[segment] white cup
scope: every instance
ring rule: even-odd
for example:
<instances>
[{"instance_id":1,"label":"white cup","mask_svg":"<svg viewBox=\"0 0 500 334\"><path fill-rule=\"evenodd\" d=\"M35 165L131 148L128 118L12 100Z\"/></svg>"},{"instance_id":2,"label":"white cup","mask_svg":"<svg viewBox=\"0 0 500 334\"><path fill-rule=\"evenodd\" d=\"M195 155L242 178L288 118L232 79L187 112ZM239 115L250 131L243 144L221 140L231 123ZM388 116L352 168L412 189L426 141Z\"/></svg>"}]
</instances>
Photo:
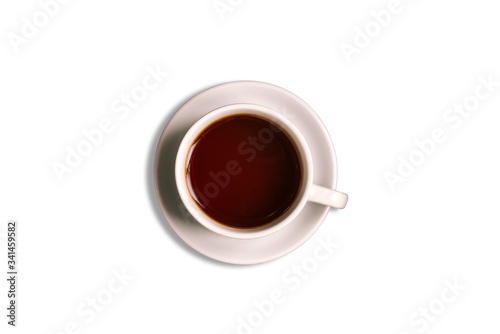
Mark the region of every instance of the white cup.
<instances>
[{"instance_id":1,"label":"white cup","mask_svg":"<svg viewBox=\"0 0 500 334\"><path fill-rule=\"evenodd\" d=\"M201 224L214 232L228 237L242 239L252 239L266 236L283 228L297 216L308 202L313 202L340 209L345 207L348 199L348 195L338 191L313 184L313 162L309 148L304 138L295 126L286 118L272 109L259 105L242 103L224 106L210 112L198 120L186 133L178 149L175 165L175 175L176 183L181 200L190 214ZM190 152L192 146L202 132L212 124L221 119L238 115L252 115L269 121L279 126L289 137L295 145L300 160L302 172L301 185L294 202L286 212L274 221L261 227L240 229L221 224L206 214L199 206L190 193L187 181L186 170Z\"/></svg>"}]
</instances>

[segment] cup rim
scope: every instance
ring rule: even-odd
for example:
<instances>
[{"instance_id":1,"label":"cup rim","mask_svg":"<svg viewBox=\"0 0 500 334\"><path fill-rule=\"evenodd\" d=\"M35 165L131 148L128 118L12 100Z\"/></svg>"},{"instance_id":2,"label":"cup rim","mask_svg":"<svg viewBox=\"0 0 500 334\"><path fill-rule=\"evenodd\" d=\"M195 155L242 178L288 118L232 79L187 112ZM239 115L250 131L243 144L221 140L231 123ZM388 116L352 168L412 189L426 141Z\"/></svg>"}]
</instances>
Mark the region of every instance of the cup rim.
<instances>
[{"instance_id":1,"label":"cup rim","mask_svg":"<svg viewBox=\"0 0 500 334\"><path fill-rule=\"evenodd\" d=\"M175 163L175 179L178 192L182 202L188 211L200 224L216 233L232 238L243 239L252 239L267 236L285 227L300 213L307 202L312 185L313 173L311 153L303 136L291 121L277 111L261 105L249 103L235 103L219 107L209 112L195 122L184 135L177 152ZM218 222L206 214L192 196L188 187L186 175L186 166L192 144L205 129L215 122L234 115L253 115L274 122L283 129L293 142L301 160L303 174L299 191L291 207L281 216L271 223L256 228L244 229L233 228Z\"/></svg>"}]
</instances>

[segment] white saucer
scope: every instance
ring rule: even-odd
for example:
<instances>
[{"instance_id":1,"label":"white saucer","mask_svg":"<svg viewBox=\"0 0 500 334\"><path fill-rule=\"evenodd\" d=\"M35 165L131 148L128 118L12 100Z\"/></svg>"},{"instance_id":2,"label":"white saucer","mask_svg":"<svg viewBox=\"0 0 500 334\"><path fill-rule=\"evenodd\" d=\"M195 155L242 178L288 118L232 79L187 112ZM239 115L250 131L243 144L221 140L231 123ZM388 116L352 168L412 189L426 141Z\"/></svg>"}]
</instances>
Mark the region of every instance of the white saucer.
<instances>
[{"instance_id":1,"label":"white saucer","mask_svg":"<svg viewBox=\"0 0 500 334\"><path fill-rule=\"evenodd\" d=\"M235 264L253 264L265 262L284 256L304 243L319 227L327 215L329 208L319 204L309 202L295 220L279 231L266 237L244 240L230 238L214 233L197 222L191 217L182 203L175 184L174 167L178 147L187 130L200 118L212 110L225 105L239 103L251 103L265 106L279 112L292 121L307 141L312 155L314 183L321 186L336 189L337 170L335 153L328 132L315 112L303 101L295 95L284 89L267 83L250 81L237 81L214 86L196 95L187 102L174 114L162 133L157 147L154 164L154 180L157 197L161 208L170 225L183 241L202 254L219 261Z\"/></svg>"}]
</instances>

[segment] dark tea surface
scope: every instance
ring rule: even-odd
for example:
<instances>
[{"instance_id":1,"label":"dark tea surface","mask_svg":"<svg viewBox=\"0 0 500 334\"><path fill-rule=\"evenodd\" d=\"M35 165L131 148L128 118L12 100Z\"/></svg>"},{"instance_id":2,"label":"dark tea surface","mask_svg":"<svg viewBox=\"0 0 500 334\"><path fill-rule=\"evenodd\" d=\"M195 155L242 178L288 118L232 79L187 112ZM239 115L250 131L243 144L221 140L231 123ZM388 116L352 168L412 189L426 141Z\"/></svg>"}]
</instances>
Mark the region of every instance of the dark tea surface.
<instances>
[{"instance_id":1,"label":"dark tea surface","mask_svg":"<svg viewBox=\"0 0 500 334\"><path fill-rule=\"evenodd\" d=\"M188 157L186 177L191 195L205 213L223 225L243 229L259 227L272 222L288 210L297 196L300 186L302 173L299 157L294 144L280 127L256 116L248 115L238 115L225 118L212 124L200 135L192 146Z\"/></svg>"}]
</instances>

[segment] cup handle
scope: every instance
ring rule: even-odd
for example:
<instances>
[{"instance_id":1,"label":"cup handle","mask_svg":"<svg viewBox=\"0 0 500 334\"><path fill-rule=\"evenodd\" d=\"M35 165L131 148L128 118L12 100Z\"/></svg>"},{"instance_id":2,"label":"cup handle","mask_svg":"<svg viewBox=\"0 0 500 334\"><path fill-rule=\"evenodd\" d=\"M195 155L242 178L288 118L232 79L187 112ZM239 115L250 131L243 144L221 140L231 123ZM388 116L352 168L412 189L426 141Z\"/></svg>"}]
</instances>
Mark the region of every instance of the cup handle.
<instances>
[{"instance_id":1,"label":"cup handle","mask_svg":"<svg viewBox=\"0 0 500 334\"><path fill-rule=\"evenodd\" d=\"M344 193L338 191L313 184L310 192L309 201L310 201L328 206L339 209L344 209L347 203L348 199L348 195Z\"/></svg>"}]
</instances>

